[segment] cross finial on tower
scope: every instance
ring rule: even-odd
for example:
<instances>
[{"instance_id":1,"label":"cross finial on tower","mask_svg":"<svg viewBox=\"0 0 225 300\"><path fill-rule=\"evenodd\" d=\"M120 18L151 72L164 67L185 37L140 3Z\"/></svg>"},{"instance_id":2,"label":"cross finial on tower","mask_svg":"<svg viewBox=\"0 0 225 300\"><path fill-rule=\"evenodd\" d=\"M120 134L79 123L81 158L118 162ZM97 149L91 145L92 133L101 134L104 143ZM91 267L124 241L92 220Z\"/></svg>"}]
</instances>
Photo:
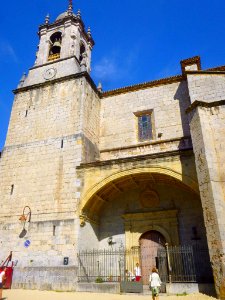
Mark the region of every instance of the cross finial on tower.
<instances>
[{"instance_id":1,"label":"cross finial on tower","mask_svg":"<svg viewBox=\"0 0 225 300\"><path fill-rule=\"evenodd\" d=\"M68 13L71 14L72 14L73 10L73 0L69 0Z\"/></svg>"}]
</instances>

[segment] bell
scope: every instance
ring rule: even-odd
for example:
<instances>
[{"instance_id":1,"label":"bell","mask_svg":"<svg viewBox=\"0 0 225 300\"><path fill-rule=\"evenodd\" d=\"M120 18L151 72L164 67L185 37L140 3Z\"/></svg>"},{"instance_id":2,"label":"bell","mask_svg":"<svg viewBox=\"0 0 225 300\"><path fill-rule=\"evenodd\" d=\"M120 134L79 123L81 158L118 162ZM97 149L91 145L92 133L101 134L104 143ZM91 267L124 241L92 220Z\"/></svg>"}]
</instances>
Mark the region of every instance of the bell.
<instances>
[{"instance_id":1,"label":"bell","mask_svg":"<svg viewBox=\"0 0 225 300\"><path fill-rule=\"evenodd\" d=\"M53 45L53 47L60 47L61 49L61 42L58 40L56 40Z\"/></svg>"},{"instance_id":2,"label":"bell","mask_svg":"<svg viewBox=\"0 0 225 300\"><path fill-rule=\"evenodd\" d=\"M52 54L56 54L60 53L61 47L61 42L58 40L56 40L53 44L51 50Z\"/></svg>"}]
</instances>

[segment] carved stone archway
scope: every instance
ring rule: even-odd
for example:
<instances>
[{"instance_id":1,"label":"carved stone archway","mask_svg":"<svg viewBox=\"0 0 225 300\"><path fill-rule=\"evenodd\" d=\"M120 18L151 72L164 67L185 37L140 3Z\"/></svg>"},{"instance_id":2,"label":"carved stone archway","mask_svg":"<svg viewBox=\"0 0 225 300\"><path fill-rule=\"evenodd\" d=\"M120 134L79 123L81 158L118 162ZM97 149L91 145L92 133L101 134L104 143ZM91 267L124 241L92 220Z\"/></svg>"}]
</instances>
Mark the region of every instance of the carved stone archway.
<instances>
[{"instance_id":1,"label":"carved stone archway","mask_svg":"<svg viewBox=\"0 0 225 300\"><path fill-rule=\"evenodd\" d=\"M102 208L113 195L124 192L126 186L130 186L132 184L138 186L140 182L147 179L154 184L157 180L157 183L162 181L167 183L171 185L179 186L184 189L191 191L192 193L199 194L198 183L193 179L174 170L168 168L156 166L149 167L135 168L117 172L105 178L88 189L81 198L79 209L80 217L83 223L84 219L94 222L98 222L98 217L101 213Z\"/></svg>"}]
</instances>

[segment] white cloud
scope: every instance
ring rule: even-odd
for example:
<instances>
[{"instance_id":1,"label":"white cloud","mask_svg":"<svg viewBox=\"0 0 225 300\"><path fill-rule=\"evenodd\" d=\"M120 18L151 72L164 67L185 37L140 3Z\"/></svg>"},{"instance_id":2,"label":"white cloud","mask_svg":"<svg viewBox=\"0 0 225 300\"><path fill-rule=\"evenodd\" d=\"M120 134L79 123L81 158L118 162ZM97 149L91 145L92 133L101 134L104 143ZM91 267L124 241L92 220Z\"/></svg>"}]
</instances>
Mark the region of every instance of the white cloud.
<instances>
[{"instance_id":1,"label":"white cloud","mask_svg":"<svg viewBox=\"0 0 225 300\"><path fill-rule=\"evenodd\" d=\"M3 58L6 57L10 57L14 62L18 63L18 59L16 54L13 48L8 41L0 41L0 54Z\"/></svg>"},{"instance_id":2,"label":"white cloud","mask_svg":"<svg viewBox=\"0 0 225 300\"><path fill-rule=\"evenodd\" d=\"M172 61L170 62L166 65L165 65L163 69L162 69L158 72L156 77L159 78L164 78L172 76L179 74L180 74L181 70L180 72L180 67L178 62L176 61Z\"/></svg>"},{"instance_id":3,"label":"white cloud","mask_svg":"<svg viewBox=\"0 0 225 300\"><path fill-rule=\"evenodd\" d=\"M119 67L116 61L113 60L115 59L109 59L111 58L103 57L98 63L94 65L93 69L93 73L96 79L101 80L108 80L113 77L119 74Z\"/></svg>"},{"instance_id":4,"label":"white cloud","mask_svg":"<svg viewBox=\"0 0 225 300\"><path fill-rule=\"evenodd\" d=\"M127 53L121 49L113 49L110 54L101 58L98 62L93 65L92 72L93 76L97 81L106 82L117 82L125 77L127 79L132 77L135 72L136 67L138 62L139 52L139 46L129 50L129 52Z\"/></svg>"}]
</instances>

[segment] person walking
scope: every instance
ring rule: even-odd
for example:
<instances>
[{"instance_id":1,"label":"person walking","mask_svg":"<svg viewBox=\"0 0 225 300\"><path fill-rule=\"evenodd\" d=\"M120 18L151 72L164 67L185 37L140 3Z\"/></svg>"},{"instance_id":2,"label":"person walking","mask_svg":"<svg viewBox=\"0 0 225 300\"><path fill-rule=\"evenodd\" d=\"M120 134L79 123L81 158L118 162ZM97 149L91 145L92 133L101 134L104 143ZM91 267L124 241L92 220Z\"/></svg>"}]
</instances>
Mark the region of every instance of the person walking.
<instances>
[{"instance_id":1,"label":"person walking","mask_svg":"<svg viewBox=\"0 0 225 300\"><path fill-rule=\"evenodd\" d=\"M2 299L2 294L4 281L6 277L6 272L7 268L6 267L3 269L4 270L0 272L0 300Z\"/></svg>"},{"instance_id":2,"label":"person walking","mask_svg":"<svg viewBox=\"0 0 225 300\"><path fill-rule=\"evenodd\" d=\"M162 283L157 270L155 267L152 269L152 273L150 274L149 281L150 286L152 293L152 299L154 300L158 300L159 298L159 289L161 285L161 283Z\"/></svg>"}]
</instances>

